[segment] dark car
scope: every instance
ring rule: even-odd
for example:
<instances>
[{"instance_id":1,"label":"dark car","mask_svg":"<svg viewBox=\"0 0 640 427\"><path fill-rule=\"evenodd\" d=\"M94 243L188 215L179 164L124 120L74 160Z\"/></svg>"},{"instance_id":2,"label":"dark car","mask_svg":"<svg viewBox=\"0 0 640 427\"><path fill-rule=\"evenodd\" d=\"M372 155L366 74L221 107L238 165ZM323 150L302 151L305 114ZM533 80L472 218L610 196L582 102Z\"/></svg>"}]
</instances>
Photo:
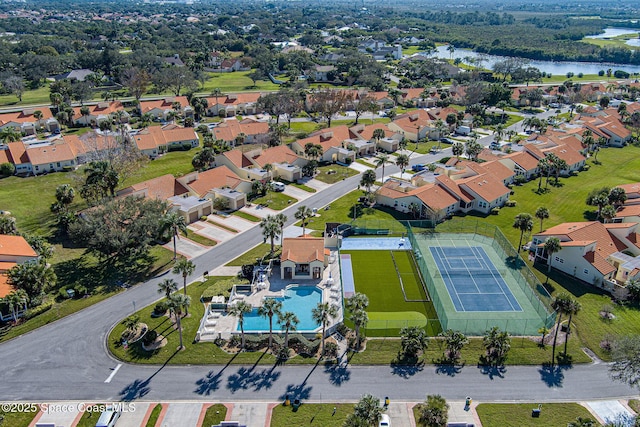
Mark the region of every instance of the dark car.
<instances>
[{"instance_id":1,"label":"dark car","mask_svg":"<svg viewBox=\"0 0 640 427\"><path fill-rule=\"evenodd\" d=\"M444 143L451 144L452 144L456 141L451 140L453 139L448 138L444 137L446 138L441 138L440 141Z\"/></svg>"},{"instance_id":2,"label":"dark car","mask_svg":"<svg viewBox=\"0 0 640 427\"><path fill-rule=\"evenodd\" d=\"M427 167L423 164L416 164L411 167L412 171L417 172L422 171Z\"/></svg>"}]
</instances>

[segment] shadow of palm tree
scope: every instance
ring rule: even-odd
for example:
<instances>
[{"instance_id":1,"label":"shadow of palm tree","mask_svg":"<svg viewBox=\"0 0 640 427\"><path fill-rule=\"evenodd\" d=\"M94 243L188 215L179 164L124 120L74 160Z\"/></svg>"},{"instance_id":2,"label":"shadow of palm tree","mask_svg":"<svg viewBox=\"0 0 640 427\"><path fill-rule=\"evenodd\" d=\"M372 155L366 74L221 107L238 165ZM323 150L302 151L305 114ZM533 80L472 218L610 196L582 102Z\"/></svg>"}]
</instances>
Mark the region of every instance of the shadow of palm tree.
<instances>
[{"instance_id":1,"label":"shadow of palm tree","mask_svg":"<svg viewBox=\"0 0 640 427\"><path fill-rule=\"evenodd\" d=\"M507 371L507 369L502 362L495 362L486 358L485 356L481 356L478 365L478 367L483 375L487 375L492 381L496 377L500 378L504 378L504 375Z\"/></svg>"},{"instance_id":2,"label":"shadow of palm tree","mask_svg":"<svg viewBox=\"0 0 640 427\"><path fill-rule=\"evenodd\" d=\"M436 366L435 373L441 375L446 375L452 377L460 373L465 365L463 361L459 364L456 364L455 361L452 361L443 357L434 361Z\"/></svg>"},{"instance_id":3,"label":"shadow of palm tree","mask_svg":"<svg viewBox=\"0 0 640 427\"><path fill-rule=\"evenodd\" d=\"M222 375L226 368L231 365L233 361L238 355L237 353L227 362L228 363L224 366L215 374L211 371L203 378L196 381L197 388L195 392L201 395L208 395L213 392L219 389Z\"/></svg>"},{"instance_id":4,"label":"shadow of palm tree","mask_svg":"<svg viewBox=\"0 0 640 427\"><path fill-rule=\"evenodd\" d=\"M308 380L315 370L320 363L320 359L317 361L304 379L300 384L288 384L286 387L285 393L279 397L283 400L287 398L287 397L294 400L296 399L301 400L310 398L312 387L306 385Z\"/></svg>"},{"instance_id":5,"label":"shadow of palm tree","mask_svg":"<svg viewBox=\"0 0 640 427\"><path fill-rule=\"evenodd\" d=\"M549 362L545 362L539 370L540 375L543 382L549 387L557 387L559 388L563 386L564 375L564 371L571 368L571 366L565 365L553 365Z\"/></svg>"},{"instance_id":6,"label":"shadow of palm tree","mask_svg":"<svg viewBox=\"0 0 640 427\"><path fill-rule=\"evenodd\" d=\"M425 365L424 361L416 358L401 358L399 354L395 360L391 362L390 366L392 371L392 374L407 379L411 377L419 372L423 371Z\"/></svg>"},{"instance_id":7,"label":"shadow of palm tree","mask_svg":"<svg viewBox=\"0 0 640 427\"><path fill-rule=\"evenodd\" d=\"M350 381L350 371L346 365L336 364L325 364L325 373L329 374L329 379L330 383L337 386L341 386L345 382Z\"/></svg>"},{"instance_id":8,"label":"shadow of palm tree","mask_svg":"<svg viewBox=\"0 0 640 427\"><path fill-rule=\"evenodd\" d=\"M268 389L272 387L274 382L280 377L281 373L279 372L274 372L276 365L273 366L269 369L264 369L257 371L254 371L260 359L258 359L252 367L248 368L243 367L239 368L237 372L229 376L228 379L227 389L234 393L239 390L243 390L252 389L256 391L264 389Z\"/></svg>"},{"instance_id":9,"label":"shadow of palm tree","mask_svg":"<svg viewBox=\"0 0 640 427\"><path fill-rule=\"evenodd\" d=\"M163 369L178 352L177 349L154 373L145 380L137 379L132 382L125 387L119 394L122 401L132 401L141 398L145 396L149 393L151 380Z\"/></svg>"}]
</instances>

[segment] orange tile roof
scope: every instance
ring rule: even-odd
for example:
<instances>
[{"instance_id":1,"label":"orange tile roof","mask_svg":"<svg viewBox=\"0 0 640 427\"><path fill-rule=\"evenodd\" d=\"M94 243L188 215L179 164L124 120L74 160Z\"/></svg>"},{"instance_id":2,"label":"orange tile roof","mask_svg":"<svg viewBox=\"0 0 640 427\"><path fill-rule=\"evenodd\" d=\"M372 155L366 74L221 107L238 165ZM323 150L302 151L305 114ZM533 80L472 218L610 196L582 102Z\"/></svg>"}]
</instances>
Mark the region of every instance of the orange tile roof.
<instances>
[{"instance_id":1,"label":"orange tile roof","mask_svg":"<svg viewBox=\"0 0 640 427\"><path fill-rule=\"evenodd\" d=\"M262 94L258 92L247 92L245 93L238 93L218 96L218 104L225 106L237 105L242 104L253 103L257 102ZM207 97L208 104L210 107L216 105L216 101L215 97Z\"/></svg>"},{"instance_id":2,"label":"orange tile roof","mask_svg":"<svg viewBox=\"0 0 640 427\"><path fill-rule=\"evenodd\" d=\"M607 223L603 224L606 229L631 228L636 226L636 223Z\"/></svg>"},{"instance_id":3,"label":"orange tile roof","mask_svg":"<svg viewBox=\"0 0 640 427\"><path fill-rule=\"evenodd\" d=\"M465 201L463 202L468 203L473 199L463 192L458 185L458 184L445 175L439 175L436 177L436 181L449 191L450 194L453 193L452 195L460 200Z\"/></svg>"},{"instance_id":4,"label":"orange tile roof","mask_svg":"<svg viewBox=\"0 0 640 427\"><path fill-rule=\"evenodd\" d=\"M366 140L373 140L373 134L376 129L381 129L384 131L385 137L392 137L397 132L392 131L383 123L377 123L365 126L363 130L359 132L360 137Z\"/></svg>"},{"instance_id":5,"label":"orange tile roof","mask_svg":"<svg viewBox=\"0 0 640 427\"><path fill-rule=\"evenodd\" d=\"M607 262L605 258L599 252L591 251L586 254L582 257L595 267L601 274L605 275L616 271L615 267Z\"/></svg>"},{"instance_id":6,"label":"orange tile roof","mask_svg":"<svg viewBox=\"0 0 640 427\"><path fill-rule=\"evenodd\" d=\"M467 189L468 191L472 191L486 201L491 202L502 196L509 194L511 190L504 185L501 181L489 174L485 173L480 175L467 178L456 181L461 188L462 189Z\"/></svg>"},{"instance_id":7,"label":"orange tile roof","mask_svg":"<svg viewBox=\"0 0 640 427\"><path fill-rule=\"evenodd\" d=\"M247 122L239 122L234 118L225 120L225 122L215 127L213 131L215 138L226 141L234 141L242 133L246 135L266 135L269 131L269 127L268 123L255 121Z\"/></svg>"},{"instance_id":8,"label":"orange tile roof","mask_svg":"<svg viewBox=\"0 0 640 427\"><path fill-rule=\"evenodd\" d=\"M26 148L23 142L19 141L17 142L12 142L7 144L8 149L15 165L24 164L31 162L30 161L26 153Z\"/></svg>"},{"instance_id":9,"label":"orange tile roof","mask_svg":"<svg viewBox=\"0 0 640 427\"><path fill-rule=\"evenodd\" d=\"M280 145L263 150L259 155L253 158L253 162L254 162L261 167L263 167L267 164L284 163L292 164L301 158L292 151L288 146L284 145Z\"/></svg>"},{"instance_id":10,"label":"orange tile roof","mask_svg":"<svg viewBox=\"0 0 640 427\"><path fill-rule=\"evenodd\" d=\"M418 99L423 98L422 94L426 91L422 88L405 88L407 89L402 89L402 98L408 100Z\"/></svg>"},{"instance_id":11,"label":"orange tile roof","mask_svg":"<svg viewBox=\"0 0 640 427\"><path fill-rule=\"evenodd\" d=\"M0 272L9 270L17 265L17 263L13 262L4 261L0 261Z\"/></svg>"},{"instance_id":12,"label":"orange tile roof","mask_svg":"<svg viewBox=\"0 0 640 427\"><path fill-rule=\"evenodd\" d=\"M1 149L0 150L0 164L5 163L12 163L12 159L11 159L9 150Z\"/></svg>"},{"instance_id":13,"label":"orange tile roof","mask_svg":"<svg viewBox=\"0 0 640 427\"><path fill-rule=\"evenodd\" d=\"M211 190L215 188L221 188L228 187L234 190L240 184L244 182L250 182L240 178L227 167L223 165L203 172L199 172L195 181L188 183L188 186L201 197L203 197Z\"/></svg>"},{"instance_id":14,"label":"orange tile roof","mask_svg":"<svg viewBox=\"0 0 640 427\"><path fill-rule=\"evenodd\" d=\"M0 258L3 256L38 257L38 255L22 236L4 235L0 235Z\"/></svg>"},{"instance_id":15,"label":"orange tile roof","mask_svg":"<svg viewBox=\"0 0 640 427\"><path fill-rule=\"evenodd\" d=\"M139 150L148 150L157 148L158 146L154 135L148 132L140 132L133 136L135 144Z\"/></svg>"},{"instance_id":16,"label":"orange tile roof","mask_svg":"<svg viewBox=\"0 0 640 427\"><path fill-rule=\"evenodd\" d=\"M63 142L50 145L30 148L26 151L32 165L40 165L50 163L69 161L75 159L76 156L69 144Z\"/></svg>"},{"instance_id":17,"label":"orange tile roof","mask_svg":"<svg viewBox=\"0 0 640 427\"><path fill-rule=\"evenodd\" d=\"M220 154L220 155L225 157L231 161L233 165L239 168L252 167L254 166L250 159L241 151L237 149L227 151Z\"/></svg>"},{"instance_id":18,"label":"orange tile roof","mask_svg":"<svg viewBox=\"0 0 640 427\"><path fill-rule=\"evenodd\" d=\"M118 192L120 194L125 195L134 192L145 192L145 197L151 199L166 200L171 197L187 193L189 191L182 184L177 181L173 175L169 174L135 184Z\"/></svg>"},{"instance_id":19,"label":"orange tile roof","mask_svg":"<svg viewBox=\"0 0 640 427\"><path fill-rule=\"evenodd\" d=\"M16 289L13 286L8 283L8 276L4 273L0 273L0 298L4 298Z\"/></svg>"},{"instance_id":20,"label":"orange tile roof","mask_svg":"<svg viewBox=\"0 0 640 427\"><path fill-rule=\"evenodd\" d=\"M625 245L607 231L606 227L600 222L595 221L591 222L571 222L558 225L536 234L540 236L565 236L565 238L575 241L597 241L597 251L605 258L611 254L626 249Z\"/></svg>"},{"instance_id":21,"label":"orange tile roof","mask_svg":"<svg viewBox=\"0 0 640 427\"><path fill-rule=\"evenodd\" d=\"M404 131L413 133L417 133L418 129L430 124L432 120L428 113L424 110L420 109L421 110L413 110L399 116L394 119L393 123L399 127Z\"/></svg>"},{"instance_id":22,"label":"orange tile roof","mask_svg":"<svg viewBox=\"0 0 640 427\"><path fill-rule=\"evenodd\" d=\"M77 107L73 108L74 112L74 119L82 118L81 109L86 106L89 110L89 115L91 116L108 115L115 112L119 110L124 110L123 104L119 101L113 101L108 103L102 102L96 104L90 105L85 105L82 107Z\"/></svg>"},{"instance_id":23,"label":"orange tile roof","mask_svg":"<svg viewBox=\"0 0 640 427\"><path fill-rule=\"evenodd\" d=\"M553 153L559 158L563 160L570 166L571 166L586 160L586 158L581 154L567 145L562 145L551 149L545 150L545 154Z\"/></svg>"},{"instance_id":24,"label":"orange tile roof","mask_svg":"<svg viewBox=\"0 0 640 427\"><path fill-rule=\"evenodd\" d=\"M633 194L636 193L640 194L640 182L636 182L636 183L625 184L617 185L616 187L623 189L627 195Z\"/></svg>"},{"instance_id":25,"label":"orange tile roof","mask_svg":"<svg viewBox=\"0 0 640 427\"><path fill-rule=\"evenodd\" d=\"M625 205L616 213L616 217L625 218L625 217L629 217L640 216L640 204L635 204L637 205Z\"/></svg>"},{"instance_id":26,"label":"orange tile roof","mask_svg":"<svg viewBox=\"0 0 640 427\"><path fill-rule=\"evenodd\" d=\"M318 144L322 146L324 152L327 152L331 148L341 146L344 141L348 139L359 139L358 135L350 130L346 125L340 125L314 132L309 137L296 141L303 149L307 143Z\"/></svg>"},{"instance_id":27,"label":"orange tile roof","mask_svg":"<svg viewBox=\"0 0 640 427\"><path fill-rule=\"evenodd\" d=\"M32 115L36 111L42 111L42 119L40 120L45 120L49 118L53 117L51 110L47 107L40 107L38 108L34 108L24 109L20 111L14 112L9 112L0 114L0 123L7 123L11 122L20 123L35 122L39 121Z\"/></svg>"},{"instance_id":28,"label":"orange tile roof","mask_svg":"<svg viewBox=\"0 0 640 427\"><path fill-rule=\"evenodd\" d=\"M173 102L179 102L183 109L189 106L188 99L184 96L177 97L171 97L163 99L157 100L149 100L140 102L140 107L143 114L148 112L154 109L169 110L173 110Z\"/></svg>"},{"instance_id":29,"label":"orange tile roof","mask_svg":"<svg viewBox=\"0 0 640 427\"><path fill-rule=\"evenodd\" d=\"M452 196L445 190L439 186L434 184L417 187L415 190L409 192L408 195L415 195L427 206L435 211L439 211L457 203L457 199Z\"/></svg>"},{"instance_id":30,"label":"orange tile roof","mask_svg":"<svg viewBox=\"0 0 640 427\"><path fill-rule=\"evenodd\" d=\"M500 162L496 160L478 164L479 163L474 163L469 167L478 173L487 172L496 178L501 181L510 178L514 176L514 172Z\"/></svg>"},{"instance_id":31,"label":"orange tile roof","mask_svg":"<svg viewBox=\"0 0 640 427\"><path fill-rule=\"evenodd\" d=\"M308 263L314 261L324 261L325 250L323 238L303 237L296 238L283 238L282 248L281 261L292 261L295 263Z\"/></svg>"}]
</instances>

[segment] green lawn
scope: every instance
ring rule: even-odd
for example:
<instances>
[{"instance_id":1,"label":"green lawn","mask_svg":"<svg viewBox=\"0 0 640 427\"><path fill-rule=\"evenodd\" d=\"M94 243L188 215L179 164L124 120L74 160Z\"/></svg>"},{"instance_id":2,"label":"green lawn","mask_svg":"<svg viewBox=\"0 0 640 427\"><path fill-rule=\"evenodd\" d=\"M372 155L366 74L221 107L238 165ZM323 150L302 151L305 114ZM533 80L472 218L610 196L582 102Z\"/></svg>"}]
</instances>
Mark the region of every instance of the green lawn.
<instances>
[{"instance_id":1,"label":"green lawn","mask_svg":"<svg viewBox=\"0 0 640 427\"><path fill-rule=\"evenodd\" d=\"M531 410L538 407L538 403L532 402L533 403L509 404L479 404L476 409L481 421L483 427L552 427L565 426L570 422L575 421L577 417L590 418L595 421L595 419L586 408L576 403L548 403L542 404L540 418L535 418L531 417ZM596 422L596 425L601 425Z\"/></svg>"},{"instance_id":2,"label":"green lawn","mask_svg":"<svg viewBox=\"0 0 640 427\"><path fill-rule=\"evenodd\" d=\"M218 243L217 242L206 237L196 233L197 232L190 231L186 237L187 239L208 247L212 247L216 245Z\"/></svg>"},{"instance_id":3,"label":"green lawn","mask_svg":"<svg viewBox=\"0 0 640 427\"><path fill-rule=\"evenodd\" d=\"M265 244L260 244L253 248L248 251L239 257L229 262L226 266L241 266L247 264L254 264L258 260L264 257L269 254L270 250L270 244L264 243ZM276 255L278 252L276 250Z\"/></svg>"},{"instance_id":4,"label":"green lawn","mask_svg":"<svg viewBox=\"0 0 640 427\"><path fill-rule=\"evenodd\" d=\"M162 405L157 403L154 407L146 424L145 427L155 427L155 425L158 419L160 414L162 411Z\"/></svg>"},{"instance_id":5,"label":"green lawn","mask_svg":"<svg viewBox=\"0 0 640 427\"><path fill-rule=\"evenodd\" d=\"M217 227L221 228L233 233L238 233L238 230L237 230L226 225L220 223L220 222L209 219L206 221L216 226Z\"/></svg>"},{"instance_id":6,"label":"green lawn","mask_svg":"<svg viewBox=\"0 0 640 427\"><path fill-rule=\"evenodd\" d=\"M358 174L359 172L354 169L347 167L335 164L324 166L318 167L318 174L314 177L318 180L328 184L332 184L338 182L347 178Z\"/></svg>"},{"instance_id":7,"label":"green lawn","mask_svg":"<svg viewBox=\"0 0 640 427\"><path fill-rule=\"evenodd\" d=\"M438 147L438 142L434 141L430 141L426 142L420 142L416 144L415 142L408 142L406 150L413 152L420 154L429 154L433 147ZM445 144L441 143L440 146L441 148L445 148L449 146L449 144Z\"/></svg>"},{"instance_id":8,"label":"green lawn","mask_svg":"<svg viewBox=\"0 0 640 427\"><path fill-rule=\"evenodd\" d=\"M295 409L291 406L278 405L272 409L271 427L284 427L309 425L330 427L331 426L342 426L349 414L353 412L354 404L308 404L304 403ZM336 410L334 415L333 413L334 407Z\"/></svg>"},{"instance_id":9,"label":"green lawn","mask_svg":"<svg viewBox=\"0 0 640 427\"><path fill-rule=\"evenodd\" d=\"M203 427L209 427L214 425L218 425L220 422L225 420L227 411L227 407L222 404L214 404L208 407L203 421L201 425Z\"/></svg>"},{"instance_id":10,"label":"green lawn","mask_svg":"<svg viewBox=\"0 0 640 427\"><path fill-rule=\"evenodd\" d=\"M4 419L1 425L4 425L14 427L28 427L39 411L23 411L7 412L0 410L0 420Z\"/></svg>"},{"instance_id":11,"label":"green lawn","mask_svg":"<svg viewBox=\"0 0 640 427\"><path fill-rule=\"evenodd\" d=\"M247 213L243 211L238 210L231 213L234 215L252 222L260 222L261 220L260 218Z\"/></svg>"},{"instance_id":12,"label":"green lawn","mask_svg":"<svg viewBox=\"0 0 640 427\"><path fill-rule=\"evenodd\" d=\"M219 73L209 73L209 78L205 83L203 87L197 91L200 93L210 94L214 89L218 88L224 93L230 93L250 91L276 91L280 89L279 85L273 84L267 79L266 81L262 80L256 82L255 88L252 81L248 76L252 71L239 71L241 72Z\"/></svg>"},{"instance_id":13,"label":"green lawn","mask_svg":"<svg viewBox=\"0 0 640 427\"><path fill-rule=\"evenodd\" d=\"M178 177L194 171L191 161L200 149L198 148L186 151L173 151L148 162L142 167L124 181L119 188L124 188L133 184L168 174Z\"/></svg>"},{"instance_id":14,"label":"green lawn","mask_svg":"<svg viewBox=\"0 0 640 427\"><path fill-rule=\"evenodd\" d=\"M0 95L0 107L12 107L16 108L34 105L49 105L51 101L49 97L50 93L48 84L35 90L26 90L23 94L21 103L16 96L12 94Z\"/></svg>"},{"instance_id":15,"label":"green lawn","mask_svg":"<svg viewBox=\"0 0 640 427\"><path fill-rule=\"evenodd\" d=\"M392 257L390 251L341 251L341 255L350 253L356 291L367 295L369 299L369 305L367 311L369 315L369 322L366 333L371 336L385 333L395 335L399 329L405 326L417 326L426 327L430 335L435 335L441 330L433 304L428 299L424 288L421 283L411 259L411 252L405 251L394 251ZM396 270L393 259L395 260L398 270L401 274L406 300Z\"/></svg>"},{"instance_id":16,"label":"green lawn","mask_svg":"<svg viewBox=\"0 0 640 427\"><path fill-rule=\"evenodd\" d=\"M268 191L265 196L256 198L251 200L251 203L260 204L271 209L278 211L284 209L290 205L296 203L298 200L282 192L278 192Z\"/></svg>"},{"instance_id":17,"label":"green lawn","mask_svg":"<svg viewBox=\"0 0 640 427\"><path fill-rule=\"evenodd\" d=\"M598 157L601 164L596 165L589 160L590 170L581 172L577 177L560 178L560 187L549 185L547 193L537 194L538 179L521 186L513 186L514 193L509 199L517 201L517 207L502 208L499 214L486 216L483 220L498 226L516 248L519 238L519 231L512 227L515 216L523 211L533 215L538 206L548 207L551 217L543 222L543 229L565 222L593 220L596 209L586 205L585 200L591 189L640 181L637 171L640 170L640 147L628 146L622 149L608 148L600 151ZM573 318L577 333L582 342L600 357L607 360L611 357L600 348L600 343L606 335L614 336L640 333L640 310L634 306L624 306L613 304L610 297L594 287L579 284L564 275L554 273L551 277L549 289L553 294L566 290L573 294L582 305L582 309L578 315ZM604 304L613 305L616 318L611 321L603 320L598 314ZM546 265L532 268L542 283L545 279ZM540 231L540 224L537 219L534 223L533 233Z\"/></svg>"}]
</instances>

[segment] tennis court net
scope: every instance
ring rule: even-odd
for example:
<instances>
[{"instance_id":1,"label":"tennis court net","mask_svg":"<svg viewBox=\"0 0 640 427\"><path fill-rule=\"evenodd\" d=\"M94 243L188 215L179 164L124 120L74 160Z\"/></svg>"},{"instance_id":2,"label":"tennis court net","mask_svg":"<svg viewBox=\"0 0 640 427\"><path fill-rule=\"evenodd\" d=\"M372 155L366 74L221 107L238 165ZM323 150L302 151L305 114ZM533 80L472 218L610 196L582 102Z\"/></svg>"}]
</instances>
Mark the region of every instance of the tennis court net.
<instances>
[{"instance_id":1,"label":"tennis court net","mask_svg":"<svg viewBox=\"0 0 640 427\"><path fill-rule=\"evenodd\" d=\"M457 269L453 269L451 270L446 270L443 274L438 270L434 272L433 276L434 278L453 277L495 277L499 276L503 277L507 274L507 270L479 270Z\"/></svg>"}]
</instances>

